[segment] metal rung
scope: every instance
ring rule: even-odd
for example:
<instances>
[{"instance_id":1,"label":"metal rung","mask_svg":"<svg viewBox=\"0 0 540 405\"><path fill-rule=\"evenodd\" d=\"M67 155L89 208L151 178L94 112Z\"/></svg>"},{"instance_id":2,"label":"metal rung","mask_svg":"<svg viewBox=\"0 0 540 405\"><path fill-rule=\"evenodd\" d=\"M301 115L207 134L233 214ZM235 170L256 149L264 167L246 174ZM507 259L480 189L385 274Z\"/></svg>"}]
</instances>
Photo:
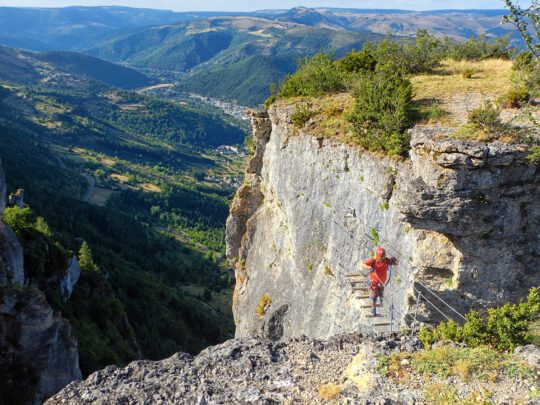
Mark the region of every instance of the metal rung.
<instances>
[{"instance_id":1,"label":"metal rung","mask_svg":"<svg viewBox=\"0 0 540 405\"><path fill-rule=\"evenodd\" d=\"M348 281L352 284L364 284L365 286L366 282L365 280L350 280Z\"/></svg>"},{"instance_id":2,"label":"metal rung","mask_svg":"<svg viewBox=\"0 0 540 405\"><path fill-rule=\"evenodd\" d=\"M367 277L367 274L363 273L348 273L350 274L346 274L345 277Z\"/></svg>"},{"instance_id":3,"label":"metal rung","mask_svg":"<svg viewBox=\"0 0 540 405\"><path fill-rule=\"evenodd\" d=\"M353 291L369 291L369 288L365 287L353 287Z\"/></svg>"},{"instance_id":4,"label":"metal rung","mask_svg":"<svg viewBox=\"0 0 540 405\"><path fill-rule=\"evenodd\" d=\"M390 326L391 324L391 322L384 322L382 323L375 323L371 325L373 326Z\"/></svg>"},{"instance_id":5,"label":"metal rung","mask_svg":"<svg viewBox=\"0 0 540 405\"><path fill-rule=\"evenodd\" d=\"M357 299L367 299L371 297L368 295L363 295L361 296L356 296Z\"/></svg>"},{"instance_id":6,"label":"metal rung","mask_svg":"<svg viewBox=\"0 0 540 405\"><path fill-rule=\"evenodd\" d=\"M366 305L364 306L359 307L361 308L365 308L369 309L374 307L371 305ZM377 304L376 307L380 307L380 304Z\"/></svg>"}]
</instances>

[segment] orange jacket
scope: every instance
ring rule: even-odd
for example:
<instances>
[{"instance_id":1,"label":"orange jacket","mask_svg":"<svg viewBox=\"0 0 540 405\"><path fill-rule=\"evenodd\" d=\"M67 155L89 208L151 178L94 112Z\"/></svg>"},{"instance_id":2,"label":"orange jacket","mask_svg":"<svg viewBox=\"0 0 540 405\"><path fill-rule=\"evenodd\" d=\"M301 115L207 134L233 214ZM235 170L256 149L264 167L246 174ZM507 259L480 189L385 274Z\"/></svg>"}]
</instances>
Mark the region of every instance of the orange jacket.
<instances>
[{"instance_id":1,"label":"orange jacket","mask_svg":"<svg viewBox=\"0 0 540 405\"><path fill-rule=\"evenodd\" d=\"M372 281L379 282L385 284L387 280L388 276L388 265L397 265L397 261L393 258L384 258L378 262L375 258L370 258L362 262L373 269L369 275Z\"/></svg>"}]
</instances>

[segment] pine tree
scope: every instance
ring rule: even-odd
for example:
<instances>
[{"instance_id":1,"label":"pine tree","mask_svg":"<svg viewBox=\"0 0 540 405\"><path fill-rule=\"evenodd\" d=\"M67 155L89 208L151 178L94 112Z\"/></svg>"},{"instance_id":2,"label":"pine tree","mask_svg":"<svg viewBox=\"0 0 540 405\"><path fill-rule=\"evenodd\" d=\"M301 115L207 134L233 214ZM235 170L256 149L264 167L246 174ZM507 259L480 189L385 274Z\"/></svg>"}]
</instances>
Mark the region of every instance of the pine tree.
<instances>
[{"instance_id":1,"label":"pine tree","mask_svg":"<svg viewBox=\"0 0 540 405\"><path fill-rule=\"evenodd\" d=\"M83 241L82 245L79 251L79 264L82 270L87 271L94 271L99 272L100 270L98 266L94 263L93 258L92 252L90 247L86 241Z\"/></svg>"}]
</instances>

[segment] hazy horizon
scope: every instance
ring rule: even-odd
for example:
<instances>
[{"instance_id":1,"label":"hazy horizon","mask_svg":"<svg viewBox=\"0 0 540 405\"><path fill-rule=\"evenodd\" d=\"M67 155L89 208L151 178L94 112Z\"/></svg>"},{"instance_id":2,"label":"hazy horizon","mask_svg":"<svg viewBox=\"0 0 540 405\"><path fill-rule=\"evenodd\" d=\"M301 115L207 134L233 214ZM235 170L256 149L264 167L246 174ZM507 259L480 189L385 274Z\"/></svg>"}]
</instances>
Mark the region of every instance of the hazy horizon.
<instances>
[{"instance_id":1,"label":"hazy horizon","mask_svg":"<svg viewBox=\"0 0 540 405\"><path fill-rule=\"evenodd\" d=\"M365 9L395 9L419 11L460 9L464 10L481 9L491 10L505 8L502 0L460 0L447 3L438 2L431 0L413 0L409 1L395 0L388 0L382 8L380 1L370 0L360 2L356 1L342 1L330 0L326 1L310 0L300 2L287 0L278 3L265 0L254 0L250 1L240 0L208 0L202 4L198 2L183 2L179 5L177 1L165 0L152 1L146 0L116 0L112 1L100 0L32 0L23 2L15 0L0 0L0 7L39 8L54 8L78 6L112 6L168 10L183 12L189 11L250 12L260 10L289 9L297 6L314 7L348 8ZM519 2L525 5L530 2Z\"/></svg>"}]
</instances>

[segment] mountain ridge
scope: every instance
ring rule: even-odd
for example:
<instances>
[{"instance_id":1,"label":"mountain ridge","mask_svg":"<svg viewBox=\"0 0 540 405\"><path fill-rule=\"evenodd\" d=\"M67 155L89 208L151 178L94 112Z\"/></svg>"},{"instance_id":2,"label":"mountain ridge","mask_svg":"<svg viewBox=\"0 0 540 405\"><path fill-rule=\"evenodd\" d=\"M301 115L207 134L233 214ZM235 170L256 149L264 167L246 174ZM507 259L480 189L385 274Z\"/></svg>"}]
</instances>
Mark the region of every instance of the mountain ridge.
<instances>
[{"instance_id":1,"label":"mountain ridge","mask_svg":"<svg viewBox=\"0 0 540 405\"><path fill-rule=\"evenodd\" d=\"M64 81L69 82L74 80L70 75L83 80L90 79L121 88L131 89L150 85L155 82L143 74L132 69L128 68L87 55L66 51L51 51L39 52L23 50L0 45L0 79L9 82L34 85L45 82Z\"/></svg>"}]
</instances>

